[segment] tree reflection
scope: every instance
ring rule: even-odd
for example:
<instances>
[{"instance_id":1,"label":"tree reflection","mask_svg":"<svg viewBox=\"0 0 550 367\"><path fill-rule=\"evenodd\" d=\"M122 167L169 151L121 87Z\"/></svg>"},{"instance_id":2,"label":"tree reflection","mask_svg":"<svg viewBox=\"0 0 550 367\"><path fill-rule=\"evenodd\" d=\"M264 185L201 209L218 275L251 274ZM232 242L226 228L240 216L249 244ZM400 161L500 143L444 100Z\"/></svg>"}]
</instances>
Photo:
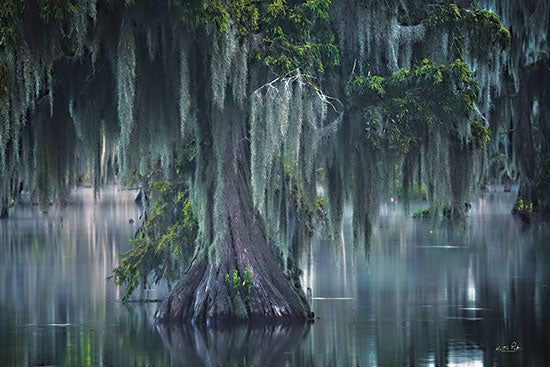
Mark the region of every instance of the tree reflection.
<instances>
[{"instance_id":1,"label":"tree reflection","mask_svg":"<svg viewBox=\"0 0 550 367\"><path fill-rule=\"evenodd\" d=\"M293 365L309 365L312 359L299 352L306 345L310 329L310 323L294 325L270 325L240 324L218 328L197 328L172 324L158 324L157 328L166 347L182 361L190 365L221 366L282 366L289 363Z\"/></svg>"}]
</instances>

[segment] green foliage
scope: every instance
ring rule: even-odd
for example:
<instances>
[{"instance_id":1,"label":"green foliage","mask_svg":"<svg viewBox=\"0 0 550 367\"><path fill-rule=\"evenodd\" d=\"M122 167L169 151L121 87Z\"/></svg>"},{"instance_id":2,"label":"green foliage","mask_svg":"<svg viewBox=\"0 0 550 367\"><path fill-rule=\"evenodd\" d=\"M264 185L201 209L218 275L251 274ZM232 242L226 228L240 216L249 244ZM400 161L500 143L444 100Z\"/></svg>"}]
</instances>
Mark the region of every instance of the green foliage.
<instances>
[{"instance_id":1,"label":"green foliage","mask_svg":"<svg viewBox=\"0 0 550 367\"><path fill-rule=\"evenodd\" d=\"M432 216L432 212L429 207L424 209L419 209L413 214L413 218L418 219L424 219L429 218Z\"/></svg>"},{"instance_id":2,"label":"green foliage","mask_svg":"<svg viewBox=\"0 0 550 367\"><path fill-rule=\"evenodd\" d=\"M473 140L478 148L483 149L484 149L485 145L491 140L491 134L489 129L488 129L482 124L475 120L471 122L472 126L471 132L472 131Z\"/></svg>"},{"instance_id":3,"label":"green foliage","mask_svg":"<svg viewBox=\"0 0 550 367\"><path fill-rule=\"evenodd\" d=\"M504 26L497 15L493 12L479 8L475 3L468 8L461 7L453 3L434 4L426 18L421 22L430 29L439 29L444 28L449 31L454 40L454 45L455 57L463 56L464 36L468 36L471 40L471 44L473 56L483 61L487 61L490 52L500 49L509 49L511 42L511 34Z\"/></svg>"},{"instance_id":4,"label":"green foliage","mask_svg":"<svg viewBox=\"0 0 550 367\"><path fill-rule=\"evenodd\" d=\"M516 215L521 219L524 224L529 224L536 218L535 209L533 203L520 197L518 197L513 209L512 213Z\"/></svg>"},{"instance_id":5,"label":"green foliage","mask_svg":"<svg viewBox=\"0 0 550 367\"><path fill-rule=\"evenodd\" d=\"M474 127L471 138L475 140L480 148L489 138L489 133L486 128L473 119L474 103L480 88L467 64L461 58L450 64L439 65L425 58L411 70L401 69L389 77L373 76L358 76L348 82L347 91L353 105L362 109L365 117L365 129L367 137L376 147L386 143L391 148L405 153L409 151L411 144L418 144L427 126L434 128L449 129L457 135L461 125L469 123Z\"/></svg>"},{"instance_id":6,"label":"green foliage","mask_svg":"<svg viewBox=\"0 0 550 367\"><path fill-rule=\"evenodd\" d=\"M383 86L383 84L384 78L379 76L372 76L367 79L368 87L372 90L376 92L380 97L384 97L384 96L386 92ZM408 71L404 69L403 70L403 75L406 71L408 74Z\"/></svg>"},{"instance_id":7,"label":"green foliage","mask_svg":"<svg viewBox=\"0 0 550 367\"><path fill-rule=\"evenodd\" d=\"M256 31L258 27L260 15L258 5L262 0L240 0L238 1L234 1L230 3L230 7L232 11L234 21L237 26L238 34L242 36L245 36L252 32Z\"/></svg>"},{"instance_id":8,"label":"green foliage","mask_svg":"<svg viewBox=\"0 0 550 367\"><path fill-rule=\"evenodd\" d=\"M323 73L327 65L339 65L339 51L334 43L334 36L329 29L328 24L331 4L331 0L307 0L297 1L275 0L175 0L174 2L181 10L184 21L193 21L197 24L213 24L219 32L226 32L231 27L235 27L239 36L244 37L254 34L262 35L262 41L257 50L256 59L280 75L287 75L299 68L304 75L311 74Z\"/></svg>"},{"instance_id":9,"label":"green foliage","mask_svg":"<svg viewBox=\"0 0 550 367\"><path fill-rule=\"evenodd\" d=\"M24 7L24 0L3 0L0 4L0 47L9 46L15 42L17 37L15 28L19 22L19 18L22 11Z\"/></svg>"},{"instance_id":10,"label":"green foliage","mask_svg":"<svg viewBox=\"0 0 550 367\"><path fill-rule=\"evenodd\" d=\"M146 288L148 284L148 276L152 275L152 281L156 284L163 278L169 285L178 279L184 266L188 263L190 257L194 250L198 227L197 222L193 216L188 184L181 177L172 182L168 182L161 173L157 172L150 177L146 190L153 204L149 211L150 215L147 219L144 227L130 243L132 247L129 251L121 255L120 265L112 271L117 285L127 284L127 288L122 300L126 300L137 288Z\"/></svg>"},{"instance_id":11,"label":"green foliage","mask_svg":"<svg viewBox=\"0 0 550 367\"><path fill-rule=\"evenodd\" d=\"M326 200L324 197L318 196L316 199L316 201L315 206L318 213L322 213L325 212L326 208Z\"/></svg>"},{"instance_id":12,"label":"green foliage","mask_svg":"<svg viewBox=\"0 0 550 367\"><path fill-rule=\"evenodd\" d=\"M50 22L56 20L61 20L74 15L78 13L79 0L42 0L40 10L40 17L46 22Z\"/></svg>"},{"instance_id":13,"label":"green foliage","mask_svg":"<svg viewBox=\"0 0 550 367\"><path fill-rule=\"evenodd\" d=\"M533 208L533 203L525 200L525 202L522 198L518 198L517 201L515 208L519 214L527 214L529 215L533 214L534 209Z\"/></svg>"},{"instance_id":14,"label":"green foliage","mask_svg":"<svg viewBox=\"0 0 550 367\"><path fill-rule=\"evenodd\" d=\"M218 31L223 32L227 31L231 25L235 26L240 36L246 36L259 29L260 13L263 3L267 2L263 0L174 0L173 2L181 9L183 20L187 21L191 20L198 24L204 25L213 23Z\"/></svg>"},{"instance_id":15,"label":"green foliage","mask_svg":"<svg viewBox=\"0 0 550 367\"><path fill-rule=\"evenodd\" d=\"M229 291L233 288L237 296L243 297L244 302L248 302L250 299L251 291L253 287L252 278L253 280L254 275L249 271L248 267L245 267L242 279L237 269L234 269L232 279L229 274L225 274L225 282Z\"/></svg>"},{"instance_id":16,"label":"green foliage","mask_svg":"<svg viewBox=\"0 0 550 367\"><path fill-rule=\"evenodd\" d=\"M299 68L306 74L310 72L314 74L324 72L326 65L338 65L340 61L338 48L334 45L334 36L328 29L327 25L332 0L310 0L298 2L294 5L290 5L284 0L275 0L268 3L267 10L262 19L263 46L258 56L268 66L282 75L286 75Z\"/></svg>"},{"instance_id":17,"label":"green foliage","mask_svg":"<svg viewBox=\"0 0 550 367\"><path fill-rule=\"evenodd\" d=\"M471 203L465 203L459 208L444 207L442 211L443 217L453 219L463 218L466 212L471 209ZM413 215L413 219L422 219L437 218L438 214L437 211L432 208L426 208L424 209L418 209Z\"/></svg>"},{"instance_id":18,"label":"green foliage","mask_svg":"<svg viewBox=\"0 0 550 367\"><path fill-rule=\"evenodd\" d=\"M84 174L79 174L76 178L76 185L79 186L89 186L90 184L90 178L88 174L86 173L82 173ZM131 188L131 185L130 186Z\"/></svg>"}]
</instances>

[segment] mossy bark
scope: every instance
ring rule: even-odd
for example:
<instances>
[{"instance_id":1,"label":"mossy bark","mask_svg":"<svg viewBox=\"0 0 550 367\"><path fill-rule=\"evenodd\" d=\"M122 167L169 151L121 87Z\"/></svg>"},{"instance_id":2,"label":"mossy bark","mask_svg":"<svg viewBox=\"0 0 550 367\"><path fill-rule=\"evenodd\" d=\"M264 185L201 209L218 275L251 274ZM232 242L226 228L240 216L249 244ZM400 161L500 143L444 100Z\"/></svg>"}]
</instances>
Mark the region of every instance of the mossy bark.
<instances>
[{"instance_id":1,"label":"mossy bark","mask_svg":"<svg viewBox=\"0 0 550 367\"><path fill-rule=\"evenodd\" d=\"M217 172L217 176L206 196L208 212L203 223L211 226L211 237L209 243L201 243L189 268L182 278L161 305L155 316L158 322L220 323L237 320L255 320L306 321L311 313L303 290L291 282L290 277L285 271L278 248L266 235L264 222L253 204L250 175L250 165L248 160L250 149L242 124L236 121L242 114L230 107L217 114L217 122L211 123L208 136L212 147L216 147L215 151L203 152L198 164L204 164L205 171ZM245 267L253 274L250 292L241 283L235 288L232 281L234 270L238 271L243 282ZM231 279L231 284L226 283L226 273Z\"/></svg>"}]
</instances>

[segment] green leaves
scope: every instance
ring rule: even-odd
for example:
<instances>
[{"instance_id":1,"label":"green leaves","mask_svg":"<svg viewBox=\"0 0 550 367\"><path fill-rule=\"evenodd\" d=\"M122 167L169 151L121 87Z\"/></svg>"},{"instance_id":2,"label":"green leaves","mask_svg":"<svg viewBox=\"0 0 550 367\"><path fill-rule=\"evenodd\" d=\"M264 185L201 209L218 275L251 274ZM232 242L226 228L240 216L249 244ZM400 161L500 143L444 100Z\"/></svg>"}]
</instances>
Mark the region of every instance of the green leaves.
<instances>
[{"instance_id":1,"label":"green leaves","mask_svg":"<svg viewBox=\"0 0 550 367\"><path fill-rule=\"evenodd\" d=\"M407 153L411 144L419 142L427 126L437 124L439 128L450 129L456 132L464 124L472 123L472 138L480 149L490 138L489 131L482 125L473 120L472 114L475 109L473 103L477 97L479 86L467 64L461 58L450 64L437 65L432 60L424 59L411 70L401 69L389 77L373 76L358 76L348 82L347 91L353 105L363 111L365 119L365 130L367 138L376 146L386 145L393 149Z\"/></svg>"},{"instance_id":2,"label":"green leaves","mask_svg":"<svg viewBox=\"0 0 550 367\"><path fill-rule=\"evenodd\" d=\"M194 249L198 228L198 224L193 214L188 185L181 177L173 182L167 182L160 172L152 175L147 190L152 202L152 206L148 211L150 215L141 231L135 238L130 241L132 248L121 256L120 264L112 271L117 285L127 285L123 300L127 299L138 288L146 288L148 284L148 278L152 275L152 282L157 283L163 279L169 283L176 281Z\"/></svg>"},{"instance_id":3,"label":"green leaves","mask_svg":"<svg viewBox=\"0 0 550 367\"><path fill-rule=\"evenodd\" d=\"M40 16L46 23L50 22L54 20L61 20L67 17L75 15L78 11L77 8L80 4L79 5L79 0L42 0L40 10Z\"/></svg>"},{"instance_id":4,"label":"green leaves","mask_svg":"<svg viewBox=\"0 0 550 367\"><path fill-rule=\"evenodd\" d=\"M504 26L497 15L493 12L481 9L475 4L469 7L460 7L453 3L448 4L436 4L432 6L426 17L422 22L427 28L432 30L445 29L450 32L451 39L453 39L453 50L456 58L462 58L465 45L464 40L465 36L471 40L468 51L481 62L488 62L490 59L490 55L496 51L509 49L511 42L511 34Z\"/></svg>"},{"instance_id":5,"label":"green leaves","mask_svg":"<svg viewBox=\"0 0 550 367\"><path fill-rule=\"evenodd\" d=\"M300 2L290 7L284 0L275 0L268 3L266 15L262 19L263 42L262 57L263 63L281 75L287 75L299 67L305 75L309 73L315 74L324 72L326 65L338 65L340 61L339 52L334 43L334 36L326 26L328 21L331 4L331 0L311 0Z\"/></svg>"},{"instance_id":6,"label":"green leaves","mask_svg":"<svg viewBox=\"0 0 550 367\"><path fill-rule=\"evenodd\" d=\"M475 120L471 122L471 128L473 140L478 148L480 149L484 149L486 143L488 143L491 139L491 135L490 130L489 130L483 125L477 121L476 122Z\"/></svg>"},{"instance_id":7,"label":"green leaves","mask_svg":"<svg viewBox=\"0 0 550 367\"><path fill-rule=\"evenodd\" d=\"M4 47L12 45L16 40L16 32L15 28L19 21L20 14L23 10L24 6L24 0L3 0L0 5L0 47Z\"/></svg>"},{"instance_id":8,"label":"green leaves","mask_svg":"<svg viewBox=\"0 0 550 367\"><path fill-rule=\"evenodd\" d=\"M254 276L249 270L247 266L246 268L245 266L242 279L237 269L234 269L232 279L229 274L225 274L225 281L228 291L233 288L237 296L243 297L244 302L248 302L250 300L250 296L253 285L252 280Z\"/></svg>"},{"instance_id":9,"label":"green leaves","mask_svg":"<svg viewBox=\"0 0 550 367\"><path fill-rule=\"evenodd\" d=\"M331 4L331 0L310 0L293 2L289 3L285 0L204 0L200 1L184 0L174 0L182 12L184 21L194 20L198 24L214 24L220 32L226 32L230 26L236 27L239 35L244 38L254 33L261 34L263 38L260 47L255 57L279 75L287 75L299 67L303 74L312 74L323 73L327 65L338 65L340 60L339 52L334 43L334 36L330 31L328 25Z\"/></svg>"},{"instance_id":10,"label":"green leaves","mask_svg":"<svg viewBox=\"0 0 550 367\"><path fill-rule=\"evenodd\" d=\"M440 66L436 65L433 61L428 59L424 59L418 67L414 71L415 77L417 77L417 84L418 84L424 81L430 82L434 85L441 84L443 81L443 77L441 69L445 66L444 65Z\"/></svg>"},{"instance_id":11,"label":"green leaves","mask_svg":"<svg viewBox=\"0 0 550 367\"><path fill-rule=\"evenodd\" d=\"M276 0L268 4L267 8L267 12L268 16L273 17L271 18L278 17L281 13L283 17L284 16L286 15L287 6L286 5L286 1L284 0ZM267 19L269 18L265 18L263 19Z\"/></svg>"},{"instance_id":12,"label":"green leaves","mask_svg":"<svg viewBox=\"0 0 550 367\"><path fill-rule=\"evenodd\" d=\"M265 0L202 0L198 1L194 0L175 0L172 2L179 7L182 13L182 17L184 21L193 21L198 24L214 24L220 32L225 32L230 26L234 25L237 29L239 36L246 36L258 30L261 17L262 6Z\"/></svg>"},{"instance_id":13,"label":"green leaves","mask_svg":"<svg viewBox=\"0 0 550 367\"><path fill-rule=\"evenodd\" d=\"M367 83L368 81L368 87L372 90L377 92L377 93L380 97L384 97L384 96L386 92L383 86L384 78L378 76L374 76L369 78L368 77Z\"/></svg>"}]
</instances>

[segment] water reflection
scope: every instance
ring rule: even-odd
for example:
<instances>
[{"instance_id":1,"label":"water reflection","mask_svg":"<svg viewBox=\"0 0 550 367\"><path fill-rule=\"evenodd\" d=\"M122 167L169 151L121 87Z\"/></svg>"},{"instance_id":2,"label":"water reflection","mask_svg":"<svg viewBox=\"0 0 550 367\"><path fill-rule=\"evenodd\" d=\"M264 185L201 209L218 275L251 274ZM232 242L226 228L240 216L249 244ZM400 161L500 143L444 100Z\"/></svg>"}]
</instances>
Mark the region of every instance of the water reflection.
<instances>
[{"instance_id":1,"label":"water reflection","mask_svg":"<svg viewBox=\"0 0 550 367\"><path fill-rule=\"evenodd\" d=\"M513 199L512 194L489 192L474 204L466 223L454 225L444 223L440 226L406 219L397 208L385 208L369 251L369 261L357 251L346 259L339 255L338 246L322 240L315 248L311 257L317 260L308 271L313 273L308 284L313 290L315 312L323 318L312 329L316 359L330 365L333 353L337 354L337 365L438 365L461 366L491 365L530 366L550 365L550 337L543 332L549 329L550 313L543 308L549 300L550 262L550 248L545 240L550 234L548 224L541 224L532 231L521 232L521 226L509 214ZM515 354L495 352L497 347L515 341L523 348ZM350 297L353 301L325 300L332 297ZM352 264L347 274L341 274L346 262ZM352 229L345 227L345 237L350 238Z\"/></svg>"},{"instance_id":2,"label":"water reflection","mask_svg":"<svg viewBox=\"0 0 550 367\"><path fill-rule=\"evenodd\" d=\"M128 247L128 239L135 229L129 222L130 218L137 219L138 211L133 201L136 193L125 191L120 192L112 188L104 190L102 199L94 205L92 190L81 189L74 195L72 205L62 211L51 209L49 215L44 218L37 214L35 208L19 206L9 220L0 220L0 365L123 365L147 356L143 353L131 353L125 348L130 342L131 330L140 330L139 335L145 335L149 332L144 328L136 328L139 323L127 321L135 312L114 301L120 297L118 291L111 282L105 280L118 260L118 253ZM144 344L148 344L150 340L143 340ZM150 316L145 317L150 324Z\"/></svg>"},{"instance_id":3,"label":"water reflection","mask_svg":"<svg viewBox=\"0 0 550 367\"><path fill-rule=\"evenodd\" d=\"M158 324L157 328L165 344L180 361L192 366L273 366L296 365L312 365L312 358L311 353L306 359L307 354L303 355L299 353L301 345L307 345L310 325L306 324L289 326L281 325L234 325L225 329L216 330L203 328L180 327L176 325L164 324Z\"/></svg>"},{"instance_id":4,"label":"water reflection","mask_svg":"<svg viewBox=\"0 0 550 367\"><path fill-rule=\"evenodd\" d=\"M313 308L319 318L313 325L251 327L245 325L217 331L154 324L151 319L157 304L121 304L118 289L104 279L118 261L118 255L128 248L127 240L136 229L128 220L136 219L139 211L133 202L134 193L111 190L104 191L102 200L94 205L91 191L81 190L76 194L73 204L63 212L52 212L45 221L30 208L20 207L9 220L0 221L0 365L141 365L334 366L533 366L550 365L550 337L546 333L550 328L550 266L549 225L542 223L527 232L509 214L514 194L489 192L475 202L466 223L458 225L414 221L405 217L394 203L384 207L369 250L353 248L348 220L343 229L343 236L336 241L316 240L302 260L304 286L312 288ZM516 341L521 348L515 353L500 353L496 348ZM156 289L146 298L161 298L163 290Z\"/></svg>"}]
</instances>

